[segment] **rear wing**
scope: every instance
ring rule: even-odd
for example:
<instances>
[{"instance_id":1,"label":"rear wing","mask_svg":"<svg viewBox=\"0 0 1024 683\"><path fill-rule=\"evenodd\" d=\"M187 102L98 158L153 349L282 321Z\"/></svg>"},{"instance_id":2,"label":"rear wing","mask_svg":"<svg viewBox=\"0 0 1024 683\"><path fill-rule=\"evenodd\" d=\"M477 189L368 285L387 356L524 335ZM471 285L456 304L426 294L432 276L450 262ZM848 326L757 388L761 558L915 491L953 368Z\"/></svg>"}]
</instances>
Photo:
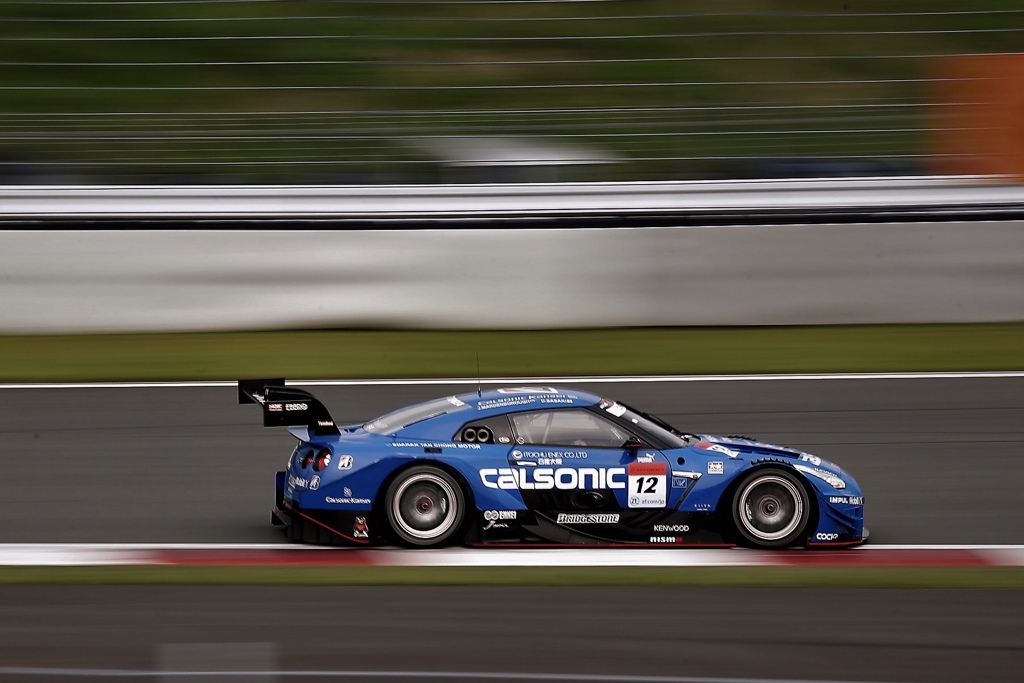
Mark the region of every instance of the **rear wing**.
<instances>
[{"instance_id":1,"label":"rear wing","mask_svg":"<svg viewBox=\"0 0 1024 683\"><path fill-rule=\"evenodd\" d=\"M263 416L263 427L293 426L305 426L313 435L336 435L341 433L327 408L309 393L299 389L285 386L285 379L273 379L243 380L238 381L238 404L261 404Z\"/></svg>"}]
</instances>

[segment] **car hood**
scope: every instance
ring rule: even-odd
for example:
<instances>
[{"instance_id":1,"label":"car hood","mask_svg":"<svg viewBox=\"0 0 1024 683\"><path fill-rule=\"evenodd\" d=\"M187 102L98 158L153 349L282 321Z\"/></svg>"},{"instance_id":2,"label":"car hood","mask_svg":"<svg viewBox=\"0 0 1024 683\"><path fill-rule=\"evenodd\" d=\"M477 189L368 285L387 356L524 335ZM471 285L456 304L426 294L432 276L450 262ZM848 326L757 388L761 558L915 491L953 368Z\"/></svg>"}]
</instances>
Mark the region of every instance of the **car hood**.
<instances>
[{"instance_id":1,"label":"car hood","mask_svg":"<svg viewBox=\"0 0 1024 683\"><path fill-rule=\"evenodd\" d=\"M753 459L764 458L783 458L796 461L805 466L820 468L839 475L845 474L837 465L819 457L793 448L763 442L746 437L734 436L697 435L698 441L694 447L707 451L719 453L731 458Z\"/></svg>"}]
</instances>

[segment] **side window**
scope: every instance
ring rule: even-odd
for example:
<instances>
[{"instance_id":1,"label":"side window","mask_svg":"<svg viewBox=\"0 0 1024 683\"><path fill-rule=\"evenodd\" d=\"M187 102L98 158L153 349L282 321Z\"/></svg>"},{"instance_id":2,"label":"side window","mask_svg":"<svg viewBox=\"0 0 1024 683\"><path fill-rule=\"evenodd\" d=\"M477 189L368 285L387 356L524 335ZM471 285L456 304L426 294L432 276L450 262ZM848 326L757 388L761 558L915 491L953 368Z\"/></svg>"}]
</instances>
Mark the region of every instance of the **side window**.
<instances>
[{"instance_id":1,"label":"side window","mask_svg":"<svg viewBox=\"0 0 1024 683\"><path fill-rule=\"evenodd\" d=\"M511 444L513 440L512 431L506 416L500 415L483 420L479 420L468 423L462 427L454 437L454 441L492 444Z\"/></svg>"},{"instance_id":2,"label":"side window","mask_svg":"<svg viewBox=\"0 0 1024 683\"><path fill-rule=\"evenodd\" d=\"M587 410L569 409L556 410L516 413L510 415L517 436L521 438L523 444L554 446L577 446L597 448L621 448L631 435L622 428Z\"/></svg>"}]
</instances>

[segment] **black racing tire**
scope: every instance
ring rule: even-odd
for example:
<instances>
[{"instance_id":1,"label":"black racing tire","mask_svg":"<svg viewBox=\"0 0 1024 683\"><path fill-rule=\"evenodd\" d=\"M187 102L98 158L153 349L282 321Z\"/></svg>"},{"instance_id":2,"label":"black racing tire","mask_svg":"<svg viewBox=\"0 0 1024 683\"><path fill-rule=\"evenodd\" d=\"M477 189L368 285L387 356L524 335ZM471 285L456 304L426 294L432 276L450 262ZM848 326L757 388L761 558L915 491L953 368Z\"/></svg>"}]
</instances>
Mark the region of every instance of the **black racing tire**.
<instances>
[{"instance_id":1,"label":"black racing tire","mask_svg":"<svg viewBox=\"0 0 1024 683\"><path fill-rule=\"evenodd\" d=\"M798 477L787 470L775 468L763 468L752 472L742 479L736 488L731 505L734 527L744 545L760 548L780 548L792 545L802 538L813 514L812 503L805 487Z\"/></svg>"},{"instance_id":2,"label":"black racing tire","mask_svg":"<svg viewBox=\"0 0 1024 683\"><path fill-rule=\"evenodd\" d=\"M456 479L443 469L429 465L420 465L402 471L389 486L385 500L387 519L394 536L401 544L418 548L439 547L448 542L461 530L466 513L466 495Z\"/></svg>"}]
</instances>

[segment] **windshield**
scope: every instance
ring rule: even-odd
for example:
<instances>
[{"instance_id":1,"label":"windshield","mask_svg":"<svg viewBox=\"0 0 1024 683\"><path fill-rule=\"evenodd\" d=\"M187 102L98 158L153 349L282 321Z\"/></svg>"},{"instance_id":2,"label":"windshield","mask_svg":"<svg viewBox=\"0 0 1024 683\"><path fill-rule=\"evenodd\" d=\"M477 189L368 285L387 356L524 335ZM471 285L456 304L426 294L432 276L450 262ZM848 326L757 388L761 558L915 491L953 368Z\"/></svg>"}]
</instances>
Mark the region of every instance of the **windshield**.
<instances>
[{"instance_id":1,"label":"windshield","mask_svg":"<svg viewBox=\"0 0 1024 683\"><path fill-rule=\"evenodd\" d=\"M370 433L387 435L391 435L404 428L425 420L457 411L465 410L469 408L467 404L456 397L452 396L400 409L377 418L363 425L363 429Z\"/></svg>"},{"instance_id":2,"label":"windshield","mask_svg":"<svg viewBox=\"0 0 1024 683\"><path fill-rule=\"evenodd\" d=\"M681 431L673 427L660 418L632 408L624 404L609 400L604 398L598 407L612 415L626 420L662 441L670 448L680 448L688 446L693 435Z\"/></svg>"}]
</instances>

